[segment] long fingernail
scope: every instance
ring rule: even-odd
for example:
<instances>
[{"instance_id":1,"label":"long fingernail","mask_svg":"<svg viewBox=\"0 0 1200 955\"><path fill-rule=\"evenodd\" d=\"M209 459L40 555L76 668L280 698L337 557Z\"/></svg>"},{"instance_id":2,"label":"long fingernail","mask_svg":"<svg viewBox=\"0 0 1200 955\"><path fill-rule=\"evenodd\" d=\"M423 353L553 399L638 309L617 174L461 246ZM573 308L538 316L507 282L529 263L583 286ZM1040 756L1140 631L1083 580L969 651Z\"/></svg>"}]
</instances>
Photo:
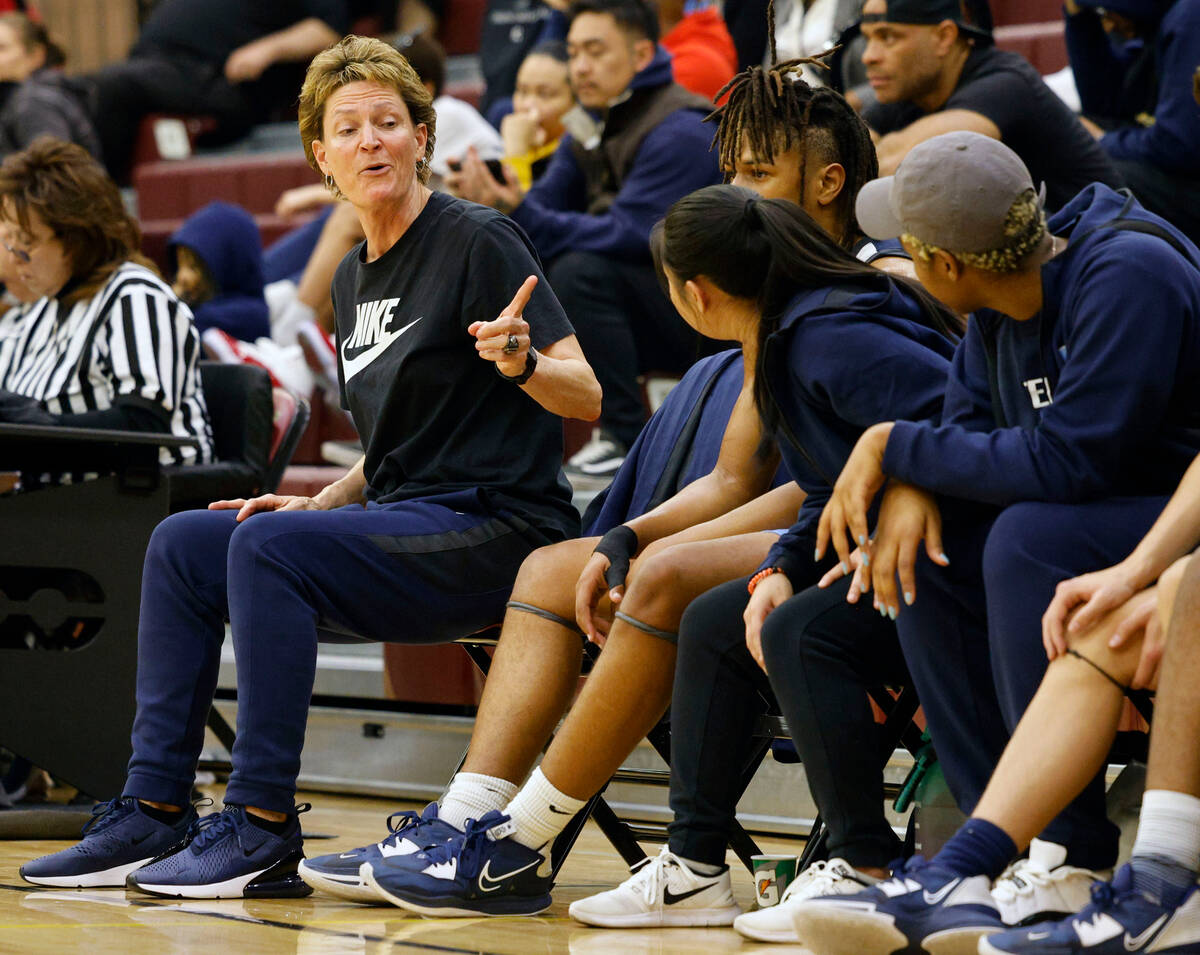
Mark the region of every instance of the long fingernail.
<instances>
[{"instance_id":1,"label":"long fingernail","mask_svg":"<svg viewBox=\"0 0 1200 955\"><path fill-rule=\"evenodd\" d=\"M886 617L887 613L886 608L881 604L877 606L881 617Z\"/></svg>"},{"instance_id":2,"label":"long fingernail","mask_svg":"<svg viewBox=\"0 0 1200 955\"><path fill-rule=\"evenodd\" d=\"M849 574L849 568L846 562L842 561L839 566L844 574Z\"/></svg>"},{"instance_id":3,"label":"long fingernail","mask_svg":"<svg viewBox=\"0 0 1200 955\"><path fill-rule=\"evenodd\" d=\"M866 535L859 534L858 541L859 545L865 547L866 545Z\"/></svg>"},{"instance_id":4,"label":"long fingernail","mask_svg":"<svg viewBox=\"0 0 1200 955\"><path fill-rule=\"evenodd\" d=\"M913 603L913 596L911 592L904 592L904 599L906 604L911 606Z\"/></svg>"},{"instance_id":5,"label":"long fingernail","mask_svg":"<svg viewBox=\"0 0 1200 955\"><path fill-rule=\"evenodd\" d=\"M868 555L864 553L862 556L862 566L865 568L870 566L870 560Z\"/></svg>"},{"instance_id":6,"label":"long fingernail","mask_svg":"<svg viewBox=\"0 0 1200 955\"><path fill-rule=\"evenodd\" d=\"M820 558L820 554L819 550L814 549L814 562L818 561Z\"/></svg>"},{"instance_id":7,"label":"long fingernail","mask_svg":"<svg viewBox=\"0 0 1200 955\"><path fill-rule=\"evenodd\" d=\"M940 552L940 556L943 561L947 563L949 563L949 559L947 555L943 552Z\"/></svg>"}]
</instances>

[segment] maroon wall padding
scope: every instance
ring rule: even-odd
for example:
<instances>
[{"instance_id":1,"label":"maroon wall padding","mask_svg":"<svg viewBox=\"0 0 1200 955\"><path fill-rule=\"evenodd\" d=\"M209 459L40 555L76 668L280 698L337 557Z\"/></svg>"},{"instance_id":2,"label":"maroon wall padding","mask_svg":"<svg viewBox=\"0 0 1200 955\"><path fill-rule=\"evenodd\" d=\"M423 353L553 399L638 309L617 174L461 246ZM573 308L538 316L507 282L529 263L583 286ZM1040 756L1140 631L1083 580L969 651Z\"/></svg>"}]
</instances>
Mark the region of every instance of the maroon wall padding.
<instances>
[{"instance_id":1,"label":"maroon wall padding","mask_svg":"<svg viewBox=\"0 0 1200 955\"><path fill-rule=\"evenodd\" d=\"M998 26L1055 21L1061 21L1063 16L1062 4L1061 0L994 0L991 4L994 24Z\"/></svg>"},{"instance_id":2,"label":"maroon wall padding","mask_svg":"<svg viewBox=\"0 0 1200 955\"><path fill-rule=\"evenodd\" d=\"M183 224L184 218L143 220L138 223L142 233L142 251L158 265L161 270L167 270L166 248L169 238ZM256 214L254 218L259 228L263 249L268 246L290 231L310 221L313 216L307 215L284 219L273 214Z\"/></svg>"},{"instance_id":3,"label":"maroon wall padding","mask_svg":"<svg viewBox=\"0 0 1200 955\"><path fill-rule=\"evenodd\" d=\"M1021 54L1043 75L1056 72L1069 65L1064 35L1064 23L1060 20L1037 23L1029 23L1013 26L998 27L995 31L996 46Z\"/></svg>"},{"instance_id":4,"label":"maroon wall padding","mask_svg":"<svg viewBox=\"0 0 1200 955\"><path fill-rule=\"evenodd\" d=\"M476 54L479 50L481 31L485 10L487 5L486 0L447 0L437 37L448 55Z\"/></svg>"},{"instance_id":5,"label":"maroon wall padding","mask_svg":"<svg viewBox=\"0 0 1200 955\"><path fill-rule=\"evenodd\" d=\"M388 698L409 703L477 706L481 696L484 679L461 647L453 644L425 646L389 644L384 644L385 690Z\"/></svg>"},{"instance_id":6,"label":"maroon wall padding","mask_svg":"<svg viewBox=\"0 0 1200 955\"><path fill-rule=\"evenodd\" d=\"M154 162L134 169L133 184L137 194L139 215L142 222L159 219L183 219L211 200L220 199L238 204L255 214L271 214L280 194L287 189L320 182L320 178L299 152L288 152Z\"/></svg>"}]
</instances>

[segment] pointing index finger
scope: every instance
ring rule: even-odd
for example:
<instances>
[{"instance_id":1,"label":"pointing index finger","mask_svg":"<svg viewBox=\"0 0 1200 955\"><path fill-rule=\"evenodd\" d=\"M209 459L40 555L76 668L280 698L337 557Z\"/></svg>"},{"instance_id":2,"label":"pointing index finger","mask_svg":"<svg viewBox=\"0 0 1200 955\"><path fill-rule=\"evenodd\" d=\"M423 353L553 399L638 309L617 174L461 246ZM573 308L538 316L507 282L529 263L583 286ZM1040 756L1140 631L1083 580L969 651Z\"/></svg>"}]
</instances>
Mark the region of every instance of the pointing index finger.
<instances>
[{"instance_id":1,"label":"pointing index finger","mask_svg":"<svg viewBox=\"0 0 1200 955\"><path fill-rule=\"evenodd\" d=\"M501 315L511 317L523 314L523 310L530 300L532 293L538 282L537 275L529 275L518 290L510 304L502 311Z\"/></svg>"}]
</instances>

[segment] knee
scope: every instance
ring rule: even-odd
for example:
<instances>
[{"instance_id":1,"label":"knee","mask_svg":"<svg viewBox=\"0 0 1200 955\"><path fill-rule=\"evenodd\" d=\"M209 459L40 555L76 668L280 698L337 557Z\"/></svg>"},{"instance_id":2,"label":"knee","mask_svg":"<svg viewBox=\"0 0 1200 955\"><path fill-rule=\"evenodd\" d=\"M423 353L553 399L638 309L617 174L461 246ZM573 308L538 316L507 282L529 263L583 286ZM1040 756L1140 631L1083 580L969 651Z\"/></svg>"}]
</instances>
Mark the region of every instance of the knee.
<instances>
[{"instance_id":1,"label":"knee","mask_svg":"<svg viewBox=\"0 0 1200 955\"><path fill-rule=\"evenodd\" d=\"M1158 597L1157 608L1160 622L1164 628L1168 625L1175 610L1177 599L1181 589L1186 593L1200 593L1200 550L1194 554L1175 561L1160 577L1157 585Z\"/></svg>"},{"instance_id":2,"label":"knee","mask_svg":"<svg viewBox=\"0 0 1200 955\"><path fill-rule=\"evenodd\" d=\"M984 580L988 582L1011 580L1027 566L1030 556L1054 551L1060 534L1045 512L1046 505L1034 502L1015 504L1005 509L996 519L987 535L983 555Z\"/></svg>"},{"instance_id":3,"label":"knee","mask_svg":"<svg viewBox=\"0 0 1200 955\"><path fill-rule=\"evenodd\" d=\"M526 556L519 569L512 593L512 598L574 619L574 590L580 573L595 545L594 538L563 541L536 549Z\"/></svg>"},{"instance_id":4,"label":"knee","mask_svg":"<svg viewBox=\"0 0 1200 955\"><path fill-rule=\"evenodd\" d=\"M604 256L588 252L566 252L554 259L547 270L548 281L569 315L574 308L586 307L587 303L599 296L603 296L606 290L611 294L611 282L605 279L609 270Z\"/></svg>"},{"instance_id":5,"label":"knee","mask_svg":"<svg viewBox=\"0 0 1200 955\"><path fill-rule=\"evenodd\" d=\"M207 549L203 545L213 533L225 534L229 517L226 513L203 510L188 510L171 515L158 524L151 535L146 556L147 565L166 563L177 565L201 554Z\"/></svg>"},{"instance_id":6,"label":"knee","mask_svg":"<svg viewBox=\"0 0 1200 955\"><path fill-rule=\"evenodd\" d=\"M638 618L653 617L645 622L673 630L688 602L684 576L686 570L683 549L686 545L658 548L652 545L638 559L630 586L620 607L623 611Z\"/></svg>"}]
</instances>

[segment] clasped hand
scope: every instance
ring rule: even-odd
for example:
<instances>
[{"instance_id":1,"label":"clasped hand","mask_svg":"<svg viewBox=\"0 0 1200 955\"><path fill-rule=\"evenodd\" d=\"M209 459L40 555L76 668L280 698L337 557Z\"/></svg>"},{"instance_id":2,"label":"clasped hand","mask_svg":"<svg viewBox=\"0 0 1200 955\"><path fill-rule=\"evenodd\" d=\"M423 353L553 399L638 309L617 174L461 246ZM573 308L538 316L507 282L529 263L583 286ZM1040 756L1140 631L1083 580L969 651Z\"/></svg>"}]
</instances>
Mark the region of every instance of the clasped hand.
<instances>
[{"instance_id":1,"label":"clasped hand","mask_svg":"<svg viewBox=\"0 0 1200 955\"><path fill-rule=\"evenodd\" d=\"M825 575L819 584L824 587L852 571L857 576L847 598L854 603L861 593L874 589L874 607L894 620L904 604L911 605L916 599L915 563L922 539L929 559L943 567L949 563L942 546L940 513L932 495L918 488L892 479L883 496L874 537L869 537L868 514L871 504L886 481L882 465L891 423L875 424L861 436L839 476L818 525L815 559L822 560L831 542L839 558L839 566ZM899 578L903 603L897 593L896 580Z\"/></svg>"}]
</instances>

